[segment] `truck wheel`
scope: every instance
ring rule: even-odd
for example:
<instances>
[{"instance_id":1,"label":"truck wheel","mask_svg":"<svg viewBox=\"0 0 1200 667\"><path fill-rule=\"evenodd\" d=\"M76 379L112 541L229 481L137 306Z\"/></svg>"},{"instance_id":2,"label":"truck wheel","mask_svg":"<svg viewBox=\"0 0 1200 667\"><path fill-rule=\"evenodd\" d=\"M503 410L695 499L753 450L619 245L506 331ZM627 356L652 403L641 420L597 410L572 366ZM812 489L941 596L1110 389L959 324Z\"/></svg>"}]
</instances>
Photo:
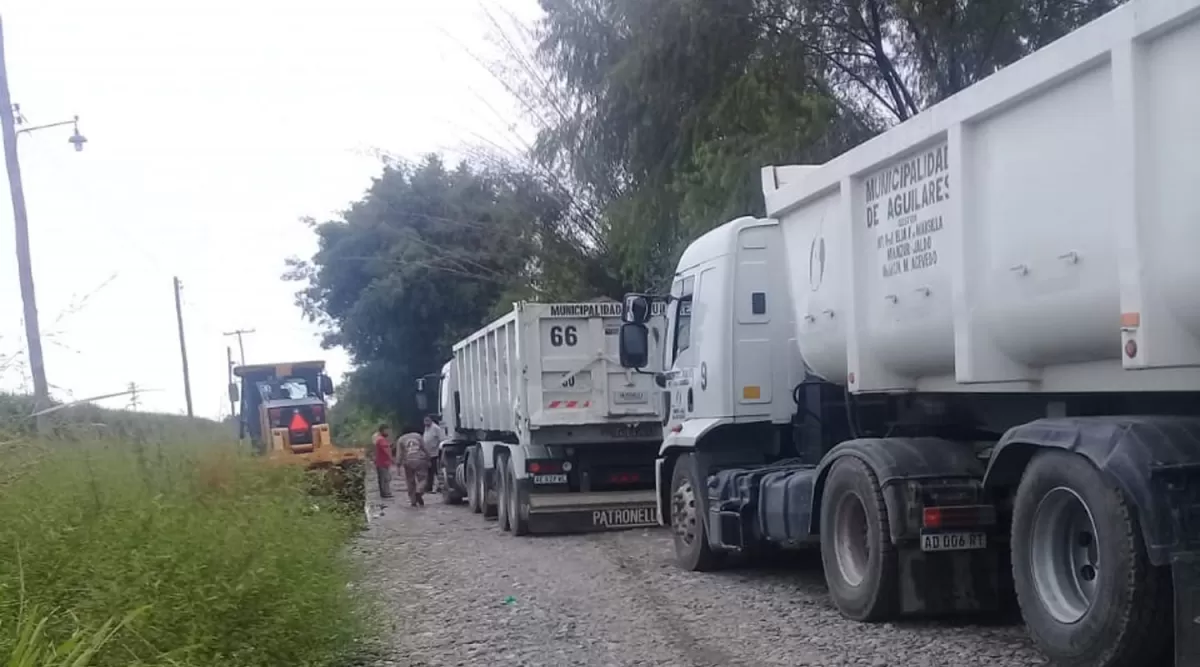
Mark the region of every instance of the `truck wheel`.
<instances>
[{"instance_id":1,"label":"truck wheel","mask_svg":"<svg viewBox=\"0 0 1200 667\"><path fill-rule=\"evenodd\" d=\"M488 491L486 469L481 455L479 459L479 465L477 470L480 505L483 516L488 519L497 518L498 512L498 504L488 502ZM499 482L498 471L493 475L494 479L494 483L498 486Z\"/></svg>"},{"instance_id":2,"label":"truck wheel","mask_svg":"<svg viewBox=\"0 0 1200 667\"><path fill-rule=\"evenodd\" d=\"M827 584L832 598L843 615L856 621L882 621L893 617L897 614L898 572L896 551L891 541L887 511L877 479L865 463L854 457L845 457L834 463L825 484L821 505L820 532L821 555Z\"/></svg>"},{"instance_id":3,"label":"truck wheel","mask_svg":"<svg viewBox=\"0 0 1200 667\"><path fill-rule=\"evenodd\" d=\"M714 571L723 564L725 553L713 551L708 543L704 522L703 511L697 489L701 488L701 482L696 474L693 454L685 454L678 457L673 470L671 489L671 523L676 561L683 568L690 571Z\"/></svg>"},{"instance_id":4,"label":"truck wheel","mask_svg":"<svg viewBox=\"0 0 1200 667\"><path fill-rule=\"evenodd\" d=\"M452 483L455 481L452 477L454 468L457 462L457 457L444 453L441 455L441 464L439 467L439 472L441 487L441 492L443 503L449 505L457 505L462 503L464 497L462 492L452 487Z\"/></svg>"},{"instance_id":5,"label":"truck wheel","mask_svg":"<svg viewBox=\"0 0 1200 667\"><path fill-rule=\"evenodd\" d=\"M483 512L482 497L482 477L478 464L480 457L478 450L473 448L470 452L465 467L465 479L467 490L467 503L470 510L477 514Z\"/></svg>"},{"instance_id":6,"label":"truck wheel","mask_svg":"<svg viewBox=\"0 0 1200 667\"><path fill-rule=\"evenodd\" d=\"M529 533L528 509L522 506L521 497L516 476L516 469L510 458L506 463L504 470L508 481L507 502L508 506L507 517L510 531L513 536L523 536Z\"/></svg>"},{"instance_id":7,"label":"truck wheel","mask_svg":"<svg viewBox=\"0 0 1200 667\"><path fill-rule=\"evenodd\" d=\"M1153 567L1148 561L1137 517L1121 491L1108 482L1092 464L1077 454L1047 450L1037 455L1024 473L1015 500L1011 538L1013 575L1020 607L1029 632L1041 651L1062 667L1113 667L1137 664L1154 664L1170 650L1173 625L1170 569Z\"/></svg>"},{"instance_id":8,"label":"truck wheel","mask_svg":"<svg viewBox=\"0 0 1200 667\"><path fill-rule=\"evenodd\" d=\"M503 533L509 530L509 496L511 491L508 470L508 456L498 454L495 461L495 467L498 492L497 516L500 529Z\"/></svg>"}]
</instances>

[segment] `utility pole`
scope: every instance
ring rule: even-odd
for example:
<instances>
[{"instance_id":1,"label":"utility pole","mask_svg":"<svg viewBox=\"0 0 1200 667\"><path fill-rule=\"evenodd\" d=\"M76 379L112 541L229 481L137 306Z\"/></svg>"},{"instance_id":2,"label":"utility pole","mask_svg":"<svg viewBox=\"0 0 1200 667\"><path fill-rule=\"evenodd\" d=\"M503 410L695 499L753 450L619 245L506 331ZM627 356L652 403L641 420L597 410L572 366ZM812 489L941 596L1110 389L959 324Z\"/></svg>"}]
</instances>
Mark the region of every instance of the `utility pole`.
<instances>
[{"instance_id":1,"label":"utility pole","mask_svg":"<svg viewBox=\"0 0 1200 667\"><path fill-rule=\"evenodd\" d=\"M180 291L181 291L181 283L178 277L173 277L175 305L177 318L182 364L187 413L190 418L194 416L187 355L182 315Z\"/></svg>"},{"instance_id":2,"label":"utility pole","mask_svg":"<svg viewBox=\"0 0 1200 667\"><path fill-rule=\"evenodd\" d=\"M240 357L240 362L243 367L246 363L243 339L243 335L246 335L255 333L255 329L238 329L234 331L224 333L225 336L236 336L238 341Z\"/></svg>"},{"instance_id":3,"label":"utility pole","mask_svg":"<svg viewBox=\"0 0 1200 667\"><path fill-rule=\"evenodd\" d=\"M30 366L34 388L35 413L49 407L48 383L46 378L31 262L27 213L17 152L17 140L16 123L9 88L4 51L2 18L0 21L0 130L2 130L5 159L13 209L20 288L23 304L23 314Z\"/></svg>"},{"instance_id":4,"label":"utility pole","mask_svg":"<svg viewBox=\"0 0 1200 667\"><path fill-rule=\"evenodd\" d=\"M133 411L137 411L140 407L139 388L135 382L130 382L127 389L129 396L128 408Z\"/></svg>"},{"instance_id":5,"label":"utility pole","mask_svg":"<svg viewBox=\"0 0 1200 667\"><path fill-rule=\"evenodd\" d=\"M234 365L232 355L232 350L230 346L227 346L227 381L228 397L231 416L237 417L235 401L232 389L234 387L233 370Z\"/></svg>"}]
</instances>

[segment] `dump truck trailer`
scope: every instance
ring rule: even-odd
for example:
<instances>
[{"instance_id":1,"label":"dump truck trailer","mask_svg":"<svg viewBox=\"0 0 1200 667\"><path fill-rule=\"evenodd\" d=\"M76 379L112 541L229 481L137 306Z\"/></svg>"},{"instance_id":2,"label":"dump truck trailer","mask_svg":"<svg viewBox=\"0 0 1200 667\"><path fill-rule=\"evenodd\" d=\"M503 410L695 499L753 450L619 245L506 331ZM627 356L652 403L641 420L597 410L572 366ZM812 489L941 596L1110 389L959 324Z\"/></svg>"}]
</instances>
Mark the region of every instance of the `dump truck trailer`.
<instances>
[{"instance_id":1,"label":"dump truck trailer","mask_svg":"<svg viewBox=\"0 0 1200 667\"><path fill-rule=\"evenodd\" d=\"M501 529L515 534L576 532L657 525L653 467L662 437L661 398L651 373L621 368L617 354L622 306L618 301L572 303L519 303L507 314L454 345L453 360L444 366L440 380L441 416L449 437L440 445L444 500L455 503L465 500L472 511L497 519ZM647 317L650 345L657 345L662 337L662 308ZM428 377L419 385L433 388Z\"/></svg>"},{"instance_id":2,"label":"dump truck trailer","mask_svg":"<svg viewBox=\"0 0 1200 667\"><path fill-rule=\"evenodd\" d=\"M656 472L660 517L672 530L677 563L703 571L779 549L818 548L831 597L845 617L864 621L991 610L1015 596L1032 638L1055 664L1077 667L1135 667L1174 655L1175 667L1200 666L1200 261L1200 82L1200 1L1196 0L1135 0L822 166L768 166L761 174L767 218L736 218L690 243L679 261L670 294L627 294L621 337L622 364L631 369L660 364L641 318L649 303L667 303L662 385L670 411ZM692 312L704 314L703 336L692 336Z\"/></svg>"}]
</instances>

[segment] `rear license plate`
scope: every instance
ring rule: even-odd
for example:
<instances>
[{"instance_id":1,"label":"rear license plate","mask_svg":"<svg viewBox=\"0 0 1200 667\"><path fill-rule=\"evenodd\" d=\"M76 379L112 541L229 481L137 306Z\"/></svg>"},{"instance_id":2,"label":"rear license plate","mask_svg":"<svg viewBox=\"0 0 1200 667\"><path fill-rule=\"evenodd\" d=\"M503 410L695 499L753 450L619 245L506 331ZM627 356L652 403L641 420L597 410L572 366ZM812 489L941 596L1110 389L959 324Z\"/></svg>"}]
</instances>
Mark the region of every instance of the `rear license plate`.
<instances>
[{"instance_id":1,"label":"rear license plate","mask_svg":"<svg viewBox=\"0 0 1200 667\"><path fill-rule=\"evenodd\" d=\"M617 391L614 395L614 402L617 404L643 404L647 402L647 393L644 391Z\"/></svg>"},{"instance_id":2,"label":"rear license plate","mask_svg":"<svg viewBox=\"0 0 1200 667\"><path fill-rule=\"evenodd\" d=\"M592 526L607 528L657 525L657 515L655 507L637 507L639 508L616 509L601 509L592 511Z\"/></svg>"},{"instance_id":3,"label":"rear license plate","mask_svg":"<svg viewBox=\"0 0 1200 667\"><path fill-rule=\"evenodd\" d=\"M534 484L567 484L567 474L543 474L541 475L533 475L533 480Z\"/></svg>"},{"instance_id":4,"label":"rear license plate","mask_svg":"<svg viewBox=\"0 0 1200 667\"><path fill-rule=\"evenodd\" d=\"M661 425L652 423L631 423L627 424L619 424L607 425L603 431L608 437L623 438L629 438L656 437L653 427L658 426L657 437L661 437Z\"/></svg>"},{"instance_id":5,"label":"rear license plate","mask_svg":"<svg viewBox=\"0 0 1200 667\"><path fill-rule=\"evenodd\" d=\"M955 532L953 533L927 533L921 535L921 550L927 552L986 549L987 545L987 534L983 532Z\"/></svg>"}]
</instances>

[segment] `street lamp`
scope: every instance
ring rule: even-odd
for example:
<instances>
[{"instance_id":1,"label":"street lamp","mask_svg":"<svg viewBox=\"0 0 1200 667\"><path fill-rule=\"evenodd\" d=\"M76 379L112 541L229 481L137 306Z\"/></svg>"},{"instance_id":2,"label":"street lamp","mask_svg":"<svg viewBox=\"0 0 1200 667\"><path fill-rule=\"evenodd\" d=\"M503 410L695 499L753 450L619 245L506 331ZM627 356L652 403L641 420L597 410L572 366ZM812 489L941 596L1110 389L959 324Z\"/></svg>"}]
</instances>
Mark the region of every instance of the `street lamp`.
<instances>
[{"instance_id":1,"label":"street lamp","mask_svg":"<svg viewBox=\"0 0 1200 667\"><path fill-rule=\"evenodd\" d=\"M26 126L27 120L21 112L19 104L13 104L14 122L17 136L39 130L69 125L73 125L73 134L68 138L68 142L74 145L76 151L81 152L88 139L79 132L79 116L75 115L72 119L46 124L34 126Z\"/></svg>"}]
</instances>

